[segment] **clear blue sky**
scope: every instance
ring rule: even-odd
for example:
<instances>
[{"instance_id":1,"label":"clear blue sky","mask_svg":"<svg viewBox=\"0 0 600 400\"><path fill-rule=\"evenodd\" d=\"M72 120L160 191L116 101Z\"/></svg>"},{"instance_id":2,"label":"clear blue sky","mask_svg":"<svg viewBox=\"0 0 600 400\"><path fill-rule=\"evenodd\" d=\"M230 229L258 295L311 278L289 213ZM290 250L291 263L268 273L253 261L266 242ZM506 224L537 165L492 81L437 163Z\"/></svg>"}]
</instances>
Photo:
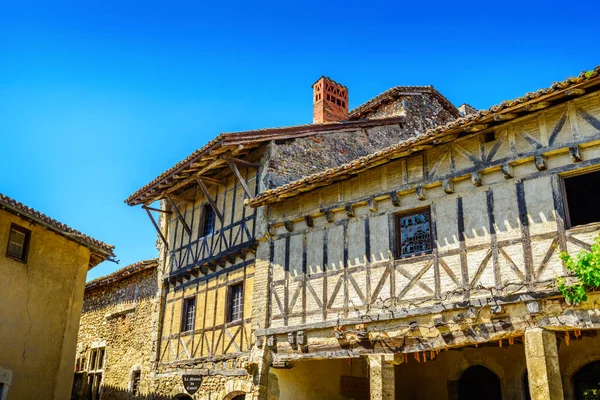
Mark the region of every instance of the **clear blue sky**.
<instances>
[{"instance_id":1,"label":"clear blue sky","mask_svg":"<svg viewBox=\"0 0 600 400\"><path fill-rule=\"evenodd\" d=\"M542 87L600 64L600 45L597 39L599 3L549 2L342 2L326 1L274 2L132 1L120 0L31 2L22 0L0 2L0 191L90 235L115 245L121 266L106 262L89 272L90 280L130 263L156 256L156 235L145 213L139 207L131 208L122 203L126 197L221 132L311 122L311 84L322 75L327 75L349 87L351 109L394 85L433 85L458 106L465 101L480 109Z\"/></svg>"}]
</instances>

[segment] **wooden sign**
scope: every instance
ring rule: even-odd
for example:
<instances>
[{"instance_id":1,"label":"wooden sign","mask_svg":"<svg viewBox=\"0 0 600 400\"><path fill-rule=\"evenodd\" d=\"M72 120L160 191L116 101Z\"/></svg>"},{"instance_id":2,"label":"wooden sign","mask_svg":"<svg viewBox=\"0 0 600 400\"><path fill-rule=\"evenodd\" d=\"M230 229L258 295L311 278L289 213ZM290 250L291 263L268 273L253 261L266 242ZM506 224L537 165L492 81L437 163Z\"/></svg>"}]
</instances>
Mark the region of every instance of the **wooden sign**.
<instances>
[{"instance_id":1,"label":"wooden sign","mask_svg":"<svg viewBox=\"0 0 600 400\"><path fill-rule=\"evenodd\" d=\"M343 396L358 400L362 400L363 399L368 400L370 397L370 386L368 378L364 378L348 376L341 376L340 383L340 394Z\"/></svg>"},{"instance_id":2,"label":"wooden sign","mask_svg":"<svg viewBox=\"0 0 600 400\"><path fill-rule=\"evenodd\" d=\"M185 389L190 395L194 395L199 389L202 382L202 376L198 375L182 375L183 383Z\"/></svg>"}]
</instances>

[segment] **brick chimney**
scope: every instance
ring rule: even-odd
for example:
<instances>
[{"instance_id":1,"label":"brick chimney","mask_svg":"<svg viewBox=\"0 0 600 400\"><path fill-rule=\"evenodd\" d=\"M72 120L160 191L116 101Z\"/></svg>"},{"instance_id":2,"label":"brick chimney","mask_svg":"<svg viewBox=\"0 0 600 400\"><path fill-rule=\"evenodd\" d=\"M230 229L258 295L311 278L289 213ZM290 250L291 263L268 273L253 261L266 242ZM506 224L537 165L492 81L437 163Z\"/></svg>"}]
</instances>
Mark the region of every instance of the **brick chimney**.
<instances>
[{"instance_id":1,"label":"brick chimney","mask_svg":"<svg viewBox=\"0 0 600 400\"><path fill-rule=\"evenodd\" d=\"M313 123L318 124L343 121L348 120L348 89L344 86L334 81L327 77L323 76L312 85L313 91Z\"/></svg>"}]
</instances>

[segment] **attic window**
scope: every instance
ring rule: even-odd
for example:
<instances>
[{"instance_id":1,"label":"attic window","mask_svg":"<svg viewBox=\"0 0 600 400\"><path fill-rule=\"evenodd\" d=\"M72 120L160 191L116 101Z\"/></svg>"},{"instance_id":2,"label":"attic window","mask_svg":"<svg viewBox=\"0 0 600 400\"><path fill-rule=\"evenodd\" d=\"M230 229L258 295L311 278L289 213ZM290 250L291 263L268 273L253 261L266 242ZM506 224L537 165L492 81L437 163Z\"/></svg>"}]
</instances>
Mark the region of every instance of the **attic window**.
<instances>
[{"instance_id":1,"label":"attic window","mask_svg":"<svg viewBox=\"0 0 600 400\"><path fill-rule=\"evenodd\" d=\"M496 139L495 137L495 133L493 132L489 132L484 134L484 142L487 143L494 141Z\"/></svg>"}]
</instances>

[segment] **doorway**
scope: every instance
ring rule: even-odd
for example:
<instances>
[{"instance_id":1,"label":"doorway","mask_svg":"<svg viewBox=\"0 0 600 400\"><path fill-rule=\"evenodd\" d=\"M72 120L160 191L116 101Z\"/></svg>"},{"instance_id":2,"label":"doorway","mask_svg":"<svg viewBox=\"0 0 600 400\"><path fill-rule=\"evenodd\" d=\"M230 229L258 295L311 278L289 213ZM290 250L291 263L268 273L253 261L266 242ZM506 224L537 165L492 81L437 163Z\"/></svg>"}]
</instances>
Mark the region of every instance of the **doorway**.
<instances>
[{"instance_id":1,"label":"doorway","mask_svg":"<svg viewBox=\"0 0 600 400\"><path fill-rule=\"evenodd\" d=\"M462 375L458 382L459 390L459 400L473 400L485 398L487 400L500 400L502 399L500 378L487 368L481 365L477 365L468 368Z\"/></svg>"}]
</instances>

